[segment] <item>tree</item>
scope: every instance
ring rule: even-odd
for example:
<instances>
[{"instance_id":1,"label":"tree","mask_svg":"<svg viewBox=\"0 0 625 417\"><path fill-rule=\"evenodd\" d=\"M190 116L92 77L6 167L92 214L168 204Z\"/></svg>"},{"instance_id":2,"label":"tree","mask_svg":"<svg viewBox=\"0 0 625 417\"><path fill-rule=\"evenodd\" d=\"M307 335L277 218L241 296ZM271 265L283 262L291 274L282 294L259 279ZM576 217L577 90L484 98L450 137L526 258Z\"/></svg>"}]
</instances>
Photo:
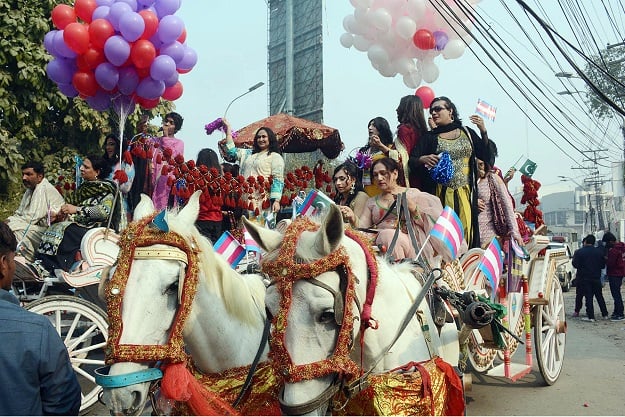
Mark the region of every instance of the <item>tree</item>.
<instances>
[{"instance_id":1,"label":"tree","mask_svg":"<svg viewBox=\"0 0 625 417\"><path fill-rule=\"evenodd\" d=\"M114 111L100 112L91 109L84 100L77 98L71 99L63 95L46 74L45 67L52 57L47 54L43 45L44 35L52 29L51 12L54 6L62 2L51 0L0 0L0 194L7 195L8 180L18 181L20 177L17 173L22 162L27 159L44 160L45 155L59 155L59 165L67 169L68 155L73 152L84 155L89 152L101 152L101 142L106 134L118 129L119 121ZM151 117L168 111L174 106L169 102L162 102L154 109L147 112ZM142 111L138 108L128 118L125 131L131 132Z\"/></svg>"},{"instance_id":2,"label":"tree","mask_svg":"<svg viewBox=\"0 0 625 417\"><path fill-rule=\"evenodd\" d=\"M621 45L620 46L607 48L600 51L598 55L592 57L593 64L588 63L585 69L585 73L601 92L621 108L625 108L625 67L622 62L625 61L625 46ZM594 116L601 120L612 118L616 114L613 108L600 96L587 85L588 94L586 96L586 101L592 111Z\"/></svg>"}]
</instances>

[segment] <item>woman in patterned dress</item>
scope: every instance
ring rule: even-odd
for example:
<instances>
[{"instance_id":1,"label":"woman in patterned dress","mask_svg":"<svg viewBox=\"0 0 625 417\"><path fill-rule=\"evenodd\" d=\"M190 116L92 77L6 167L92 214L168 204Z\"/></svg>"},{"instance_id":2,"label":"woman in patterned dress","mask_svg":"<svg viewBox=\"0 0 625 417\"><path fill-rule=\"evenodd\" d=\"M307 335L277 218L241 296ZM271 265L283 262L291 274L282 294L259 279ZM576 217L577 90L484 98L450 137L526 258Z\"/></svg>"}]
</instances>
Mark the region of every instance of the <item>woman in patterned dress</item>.
<instances>
[{"instance_id":1,"label":"woman in patterned dress","mask_svg":"<svg viewBox=\"0 0 625 417\"><path fill-rule=\"evenodd\" d=\"M436 127L426 134L413 150L410 157L409 166L412 172L416 172L420 177L423 190L439 197L443 206L450 206L458 215L463 223L465 240L470 248L479 247L480 243L477 208L477 184L478 174L476 162L476 157L482 160L488 160L488 138L483 119L475 114L470 117L471 122L477 126L480 132L480 136L472 129L463 125L456 107L448 97L438 97L433 99L429 109ZM440 154L445 151L449 153L453 167L453 174L450 180L443 184L435 182L429 174L429 170L437 164L440 158Z\"/></svg>"}]
</instances>

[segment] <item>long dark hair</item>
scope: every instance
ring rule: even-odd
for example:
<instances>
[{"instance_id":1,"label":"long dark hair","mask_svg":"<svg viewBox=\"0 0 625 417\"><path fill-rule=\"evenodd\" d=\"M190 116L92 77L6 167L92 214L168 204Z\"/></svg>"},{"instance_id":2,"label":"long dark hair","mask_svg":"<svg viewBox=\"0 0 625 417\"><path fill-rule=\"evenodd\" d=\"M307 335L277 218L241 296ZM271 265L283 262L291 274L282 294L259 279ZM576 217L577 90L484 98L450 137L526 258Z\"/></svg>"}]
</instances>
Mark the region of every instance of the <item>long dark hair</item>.
<instances>
[{"instance_id":1,"label":"long dark hair","mask_svg":"<svg viewBox=\"0 0 625 417\"><path fill-rule=\"evenodd\" d=\"M341 170L345 171L350 177L354 178L354 184L353 193L349 194L346 200L345 205L349 206L349 205L360 191L364 191L364 188L359 177L359 170L356 165L352 162L348 160L337 166L334 170L332 178ZM334 200L337 205L340 201L341 195L337 190Z\"/></svg>"},{"instance_id":2,"label":"long dark hair","mask_svg":"<svg viewBox=\"0 0 625 417\"><path fill-rule=\"evenodd\" d=\"M112 171L112 166L102 157L98 155L89 155L84 158L88 159L91 163L94 170L99 170L100 172L97 178L101 180L108 178Z\"/></svg>"},{"instance_id":3,"label":"long dark hair","mask_svg":"<svg viewBox=\"0 0 625 417\"><path fill-rule=\"evenodd\" d=\"M217 153L213 150L209 148L203 148L198 154L196 161L197 166L203 165L210 169L210 168L216 168L221 175L222 172L222 167L218 159Z\"/></svg>"},{"instance_id":4,"label":"long dark hair","mask_svg":"<svg viewBox=\"0 0 625 417\"><path fill-rule=\"evenodd\" d=\"M391 145L393 142L393 135L388 122L385 118L381 117L377 117L369 121L367 127L373 124L376 128L378 130L380 139L384 145Z\"/></svg>"},{"instance_id":5,"label":"long dark hair","mask_svg":"<svg viewBox=\"0 0 625 417\"><path fill-rule=\"evenodd\" d=\"M254 136L253 150L253 154L261 151L262 150L258 147L257 140L258 133L262 130L266 131L269 138L268 154L275 152L281 154L278 141L276 135L270 128L266 127L260 127L256 132Z\"/></svg>"},{"instance_id":6,"label":"long dark hair","mask_svg":"<svg viewBox=\"0 0 625 417\"><path fill-rule=\"evenodd\" d=\"M463 124L456 106L448 97L444 96L440 96L434 98L431 103L433 103L437 101L442 101L446 102L446 104L447 108L451 110L452 114L453 122L454 122L461 124Z\"/></svg>"},{"instance_id":7,"label":"long dark hair","mask_svg":"<svg viewBox=\"0 0 625 417\"><path fill-rule=\"evenodd\" d=\"M426 121L424 115L424 109L422 101L417 95L408 95L401 98L400 102L397 109L398 122L401 124L406 124L412 126L417 133L422 134L427 131Z\"/></svg>"},{"instance_id":8,"label":"long dark hair","mask_svg":"<svg viewBox=\"0 0 625 417\"><path fill-rule=\"evenodd\" d=\"M113 167L119 162L120 141L118 137L111 133L106 135L103 147L104 149L103 159ZM113 157L109 157L106 151L106 143L109 139L113 139L115 142L115 152Z\"/></svg>"}]
</instances>

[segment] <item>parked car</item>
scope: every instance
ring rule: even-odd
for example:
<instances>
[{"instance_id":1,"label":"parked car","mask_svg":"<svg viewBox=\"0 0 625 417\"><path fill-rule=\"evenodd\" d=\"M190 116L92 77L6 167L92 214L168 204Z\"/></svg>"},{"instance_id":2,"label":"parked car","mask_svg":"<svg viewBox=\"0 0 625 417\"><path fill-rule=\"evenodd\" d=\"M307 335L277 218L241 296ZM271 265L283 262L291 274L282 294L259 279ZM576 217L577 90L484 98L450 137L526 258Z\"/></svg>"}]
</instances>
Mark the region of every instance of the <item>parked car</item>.
<instances>
[{"instance_id":1,"label":"parked car","mask_svg":"<svg viewBox=\"0 0 625 417\"><path fill-rule=\"evenodd\" d=\"M566 257L556 266L556 273L560 281L563 292L568 292L573 285L572 284L576 272L574 267L572 265L572 260L573 254L568 244L567 243L563 243L551 241L547 247L547 249L565 249L566 253Z\"/></svg>"}]
</instances>

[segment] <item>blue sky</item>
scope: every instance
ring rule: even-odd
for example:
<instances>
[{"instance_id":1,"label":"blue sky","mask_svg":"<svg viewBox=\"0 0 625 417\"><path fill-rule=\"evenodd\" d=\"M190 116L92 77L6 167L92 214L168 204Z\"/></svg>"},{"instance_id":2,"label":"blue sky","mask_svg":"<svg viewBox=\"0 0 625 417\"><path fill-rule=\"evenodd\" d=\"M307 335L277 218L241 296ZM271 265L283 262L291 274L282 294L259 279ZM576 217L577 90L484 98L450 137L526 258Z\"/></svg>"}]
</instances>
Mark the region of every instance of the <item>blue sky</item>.
<instances>
[{"instance_id":1,"label":"blue sky","mask_svg":"<svg viewBox=\"0 0 625 417\"><path fill-rule=\"evenodd\" d=\"M197 51L199 59L195 69L181 77L185 92L175 103L177 111L185 118L184 127L178 136L185 141L185 158L194 160L201 147L216 147L216 142L221 138L219 132L207 137L202 126L222 115L229 102L259 81L266 82L264 86L235 102L227 113L234 130L268 115L267 57L267 5L264 0L248 0L237 2L223 0L197 1L184 0L177 15L183 19L188 32L187 43ZM464 121L474 113L477 99L482 99L497 107L496 121L486 121L490 137L495 140L499 148L498 166L505 170L522 157L521 164L528 157L539 164L534 177L543 183L541 194L573 189L575 184L560 182L559 175L574 177L581 183L583 172L570 167L584 158L551 132L551 128L533 112L528 120L505 93L506 89L520 104L526 100L506 84L501 88L468 49L461 58L450 60L435 58L441 72L439 78L429 85L436 94L450 97L456 104ZM355 11L349 0L327 0L323 2L324 82L324 123L339 129L347 151L339 158L347 157L346 152L365 143L367 139L367 122L375 116L385 117L394 129L397 124L395 109L401 97L415 92L405 86L400 75L393 78L384 77L371 67L366 54L353 48L347 49L340 45L339 38L345 31L342 23L345 16ZM583 89L581 80L561 80L555 77L553 67L558 67L553 57L540 58L522 43L509 17L498 0L483 0L477 6L479 12L488 17L491 25L532 68L545 84L542 88L556 91ZM562 106L578 125L592 133L597 128L592 125L586 111L578 110L579 95L559 96ZM532 125L532 120L548 133L570 156L566 155ZM616 144L623 142L614 123L608 133ZM553 104L541 103L541 111L553 111ZM557 18L551 23L567 37L566 28L558 26ZM623 151L611 145L615 161ZM516 177L512 185L513 191L520 185L520 180ZM520 10L514 2L508 2L511 9ZM558 68L571 71L562 63ZM551 67L546 66L545 59L551 61ZM554 7L543 3L542 8ZM546 10L552 18L557 15ZM528 1L534 7L536 1Z\"/></svg>"}]
</instances>

